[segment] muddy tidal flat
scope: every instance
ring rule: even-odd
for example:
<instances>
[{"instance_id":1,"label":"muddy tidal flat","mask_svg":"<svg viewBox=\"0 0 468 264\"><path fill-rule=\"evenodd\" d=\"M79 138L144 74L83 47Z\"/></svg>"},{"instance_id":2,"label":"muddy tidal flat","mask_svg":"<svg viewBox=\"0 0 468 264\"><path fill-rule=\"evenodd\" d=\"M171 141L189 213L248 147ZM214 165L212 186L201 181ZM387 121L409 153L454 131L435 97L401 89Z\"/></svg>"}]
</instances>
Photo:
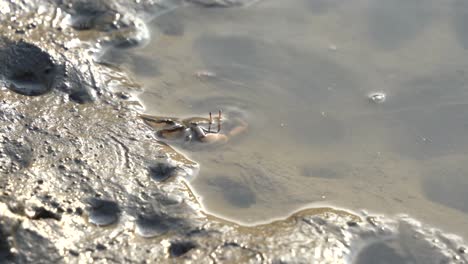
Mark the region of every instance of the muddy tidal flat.
<instances>
[{"instance_id":1,"label":"muddy tidal flat","mask_svg":"<svg viewBox=\"0 0 468 264\"><path fill-rule=\"evenodd\" d=\"M213 0L101 0L0 0L0 263L345 263L362 264L385 263L468 263L466 187L467 183L464 147L466 142L466 64L468 5L456 0L452 1L316 0L285 1Z\"/></svg>"}]
</instances>

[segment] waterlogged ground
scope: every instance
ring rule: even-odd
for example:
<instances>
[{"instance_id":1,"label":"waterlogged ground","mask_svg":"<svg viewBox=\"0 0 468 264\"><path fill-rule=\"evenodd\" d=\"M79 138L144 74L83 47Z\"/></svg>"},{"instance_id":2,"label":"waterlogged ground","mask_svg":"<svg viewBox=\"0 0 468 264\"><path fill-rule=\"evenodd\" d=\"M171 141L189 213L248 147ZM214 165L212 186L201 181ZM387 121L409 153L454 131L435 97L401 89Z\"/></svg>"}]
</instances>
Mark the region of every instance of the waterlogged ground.
<instances>
[{"instance_id":1,"label":"waterlogged ground","mask_svg":"<svg viewBox=\"0 0 468 264\"><path fill-rule=\"evenodd\" d=\"M336 1L295 2L288 6L278 1L210 0L165 1L85 0L43 1L0 0L0 113L0 263L87 263L98 262L141 263L150 260L154 262L239 263L468 263L467 246L457 234L465 236L465 173L463 149L463 72L462 55L464 21L463 2L458 2L436 9L435 5L398 3L398 18L386 14L392 7L371 2L371 11L362 12L365 3L348 4ZM168 142L202 164L200 174L189 184L199 166L157 139L158 134L139 117L138 101L128 93L137 92L140 84L145 90L140 95L149 114L189 117L223 110L221 134L232 134L225 144L211 145L180 141ZM452 43L451 52L435 52L435 47L424 45L431 52L409 45L424 35L410 23L421 6L435 11L422 24L430 33L437 23L447 25L445 32L454 33L444 41L424 41L428 43ZM392 34L401 38L390 45L392 38L379 33L390 29L368 29L370 14L375 14L376 20L399 26ZM362 21L362 31L332 27L345 17L348 29L351 21ZM409 46L406 56L420 60L425 52L430 62L411 63L400 55ZM219 214L243 223L270 222L253 226L240 225L209 214ZM228 5L236 2L242 5L232 10L211 8L214 3ZM310 207L292 214L292 210L305 205ZM145 23L154 15L148 32ZM392 216L393 213L408 213L412 216ZM95 54L104 55L98 65ZM200 198L209 212L200 207ZM304 30L294 35L294 28Z\"/></svg>"},{"instance_id":2,"label":"waterlogged ground","mask_svg":"<svg viewBox=\"0 0 468 264\"><path fill-rule=\"evenodd\" d=\"M204 8L186 4L154 18L149 24L152 37L150 42L140 48L108 50L100 60L125 68L144 87L141 96L147 114L179 117L206 116L222 108L225 117L243 119L249 124L246 132L230 139L225 145L216 146L170 141L176 147L201 164L199 175L191 183L206 209L224 217L249 224L283 216L301 207L329 205L390 215L404 213L468 238L468 167L466 162L468 142L468 61L468 4L461 0L438 1L434 0L299 0L295 1L266 0L238 8ZM380 100L371 100L368 96L380 92L386 96ZM362 256L362 263L374 263L371 257ZM225 133L230 129L227 125L221 129Z\"/></svg>"}]
</instances>

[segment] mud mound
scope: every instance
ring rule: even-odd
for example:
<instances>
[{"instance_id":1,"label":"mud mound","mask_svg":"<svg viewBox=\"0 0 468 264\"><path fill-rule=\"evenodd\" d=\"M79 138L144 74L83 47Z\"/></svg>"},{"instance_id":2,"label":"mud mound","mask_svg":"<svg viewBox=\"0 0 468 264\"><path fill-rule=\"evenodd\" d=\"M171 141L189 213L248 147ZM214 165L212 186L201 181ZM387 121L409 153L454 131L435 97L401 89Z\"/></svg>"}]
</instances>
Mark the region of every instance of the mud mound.
<instances>
[{"instance_id":1,"label":"mud mound","mask_svg":"<svg viewBox=\"0 0 468 264\"><path fill-rule=\"evenodd\" d=\"M73 59L54 58L51 54L31 43L22 40L16 41L0 38L0 69L0 85L4 86L8 89L19 94L29 96L39 96L44 95L54 90L58 90L68 94L70 100L79 103L85 103L94 101L94 91L95 86L88 80L92 78L89 73L77 68L76 64L81 64L81 67L85 66L83 62Z\"/></svg>"},{"instance_id":2,"label":"mud mound","mask_svg":"<svg viewBox=\"0 0 468 264\"><path fill-rule=\"evenodd\" d=\"M0 76L6 87L11 90L22 95L35 96L41 95L50 92L64 76L63 65L58 65L48 53L36 46L22 41L16 43L0 39L0 60L2 63L0 66Z\"/></svg>"}]
</instances>

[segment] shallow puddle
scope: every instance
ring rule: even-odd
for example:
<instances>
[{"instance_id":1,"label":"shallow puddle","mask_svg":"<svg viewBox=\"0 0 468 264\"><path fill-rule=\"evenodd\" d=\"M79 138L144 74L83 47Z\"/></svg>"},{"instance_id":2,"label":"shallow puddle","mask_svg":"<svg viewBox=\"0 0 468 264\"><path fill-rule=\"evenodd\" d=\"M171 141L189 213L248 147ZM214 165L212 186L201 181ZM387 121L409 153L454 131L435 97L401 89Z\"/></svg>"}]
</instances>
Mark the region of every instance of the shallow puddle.
<instances>
[{"instance_id":1,"label":"shallow puddle","mask_svg":"<svg viewBox=\"0 0 468 264\"><path fill-rule=\"evenodd\" d=\"M467 72L468 6L461 1L395 0L299 0L295 1L265 0L246 7L232 8L206 8L184 5L149 22L153 39L147 45L135 49L109 50L100 59L124 68L133 73L145 90L140 96L148 114L183 118L195 116L207 118L210 111L216 117L219 109L223 111L222 133L230 136L226 144L206 144L181 140L167 141L201 164L200 173L191 183L209 211L237 221L251 224L283 216L301 207L326 205L389 214L407 214L468 238L468 194L468 167L465 162L468 144L468 107ZM390 250L390 242L372 250L397 259L404 258ZM373 256L361 255L359 263L373 263ZM218 129L214 121L211 130Z\"/></svg>"}]
</instances>

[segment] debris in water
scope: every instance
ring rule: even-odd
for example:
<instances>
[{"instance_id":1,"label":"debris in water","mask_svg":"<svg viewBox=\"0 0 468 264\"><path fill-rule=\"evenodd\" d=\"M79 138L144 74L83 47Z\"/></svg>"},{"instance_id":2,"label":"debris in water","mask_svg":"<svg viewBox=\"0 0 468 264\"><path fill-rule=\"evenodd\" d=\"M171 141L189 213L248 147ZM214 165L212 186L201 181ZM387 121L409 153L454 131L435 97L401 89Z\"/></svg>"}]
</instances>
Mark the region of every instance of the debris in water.
<instances>
[{"instance_id":1,"label":"debris in water","mask_svg":"<svg viewBox=\"0 0 468 264\"><path fill-rule=\"evenodd\" d=\"M368 98L373 102L376 103L383 103L386 99L386 94L382 92L377 92L369 94Z\"/></svg>"}]
</instances>

